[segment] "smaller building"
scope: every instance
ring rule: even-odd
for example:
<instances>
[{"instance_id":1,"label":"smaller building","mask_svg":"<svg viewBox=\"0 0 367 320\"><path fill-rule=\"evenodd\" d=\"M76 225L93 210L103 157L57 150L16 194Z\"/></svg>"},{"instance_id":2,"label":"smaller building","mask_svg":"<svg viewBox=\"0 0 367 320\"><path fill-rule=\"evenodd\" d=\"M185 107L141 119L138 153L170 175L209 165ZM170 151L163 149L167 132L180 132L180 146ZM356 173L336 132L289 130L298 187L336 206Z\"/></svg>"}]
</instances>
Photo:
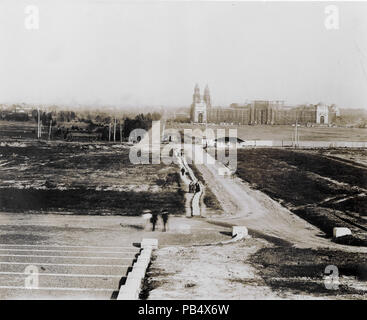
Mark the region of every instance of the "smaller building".
<instances>
[{"instance_id":1,"label":"smaller building","mask_svg":"<svg viewBox=\"0 0 367 320\"><path fill-rule=\"evenodd\" d=\"M320 103L317 105L316 112L316 123L319 124L328 124L329 122L329 107L322 103Z\"/></svg>"},{"instance_id":2,"label":"smaller building","mask_svg":"<svg viewBox=\"0 0 367 320\"><path fill-rule=\"evenodd\" d=\"M236 148L244 146L245 142L245 141L237 137L222 137L214 140L214 147L220 148L231 147L236 147Z\"/></svg>"}]
</instances>

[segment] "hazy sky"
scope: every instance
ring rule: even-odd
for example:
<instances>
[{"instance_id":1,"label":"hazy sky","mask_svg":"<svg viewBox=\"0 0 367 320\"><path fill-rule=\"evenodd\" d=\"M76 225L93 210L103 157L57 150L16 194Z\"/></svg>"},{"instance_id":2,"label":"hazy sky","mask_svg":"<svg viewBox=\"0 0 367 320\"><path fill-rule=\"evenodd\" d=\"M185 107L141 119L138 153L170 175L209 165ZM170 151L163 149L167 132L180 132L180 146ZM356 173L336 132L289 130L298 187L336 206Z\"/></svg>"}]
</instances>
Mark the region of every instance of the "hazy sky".
<instances>
[{"instance_id":1,"label":"hazy sky","mask_svg":"<svg viewBox=\"0 0 367 320\"><path fill-rule=\"evenodd\" d=\"M226 106L233 102L243 102L247 99L282 99L289 103L335 103L342 107L367 107L367 3L291 2L278 3L268 2L132 2L113 0L32 0L26 1L0 0L0 102L56 103L69 104L92 104L186 106L190 105L194 86L197 81L202 91L207 83L210 87L213 104ZM24 24L25 14L24 7L35 3L39 9L39 30L27 30ZM327 30L325 26L325 6L335 4L339 7L340 25L338 30Z\"/></svg>"}]
</instances>

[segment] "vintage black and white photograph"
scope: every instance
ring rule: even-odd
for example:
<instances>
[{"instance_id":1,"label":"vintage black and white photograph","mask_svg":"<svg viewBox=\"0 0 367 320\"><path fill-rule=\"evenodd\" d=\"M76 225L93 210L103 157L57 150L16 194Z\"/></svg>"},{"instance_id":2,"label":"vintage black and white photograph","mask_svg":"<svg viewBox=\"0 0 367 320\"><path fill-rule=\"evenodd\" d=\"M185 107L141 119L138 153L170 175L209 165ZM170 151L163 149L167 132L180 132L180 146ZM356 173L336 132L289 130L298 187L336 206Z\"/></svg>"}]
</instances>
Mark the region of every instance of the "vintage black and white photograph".
<instances>
[{"instance_id":1,"label":"vintage black and white photograph","mask_svg":"<svg viewBox=\"0 0 367 320\"><path fill-rule=\"evenodd\" d=\"M1 0L0 8L0 300L145 300L147 304L139 310L139 315L160 315L168 319L176 310L149 307L150 300L367 300L367 2L263 1ZM228 314L228 304L208 304L206 312L219 315ZM180 315L205 312L187 307Z\"/></svg>"}]
</instances>

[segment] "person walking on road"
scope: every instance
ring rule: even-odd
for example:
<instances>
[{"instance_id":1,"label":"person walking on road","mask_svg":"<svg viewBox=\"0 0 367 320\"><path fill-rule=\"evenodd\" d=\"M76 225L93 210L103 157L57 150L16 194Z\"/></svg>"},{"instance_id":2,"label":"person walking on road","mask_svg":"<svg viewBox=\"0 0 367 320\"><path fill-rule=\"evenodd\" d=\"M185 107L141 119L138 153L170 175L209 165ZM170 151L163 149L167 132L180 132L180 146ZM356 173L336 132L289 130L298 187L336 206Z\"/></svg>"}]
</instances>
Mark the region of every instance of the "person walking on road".
<instances>
[{"instance_id":1,"label":"person walking on road","mask_svg":"<svg viewBox=\"0 0 367 320\"><path fill-rule=\"evenodd\" d=\"M161 215L163 222L163 232L166 232L166 227L168 220L168 212L167 210L163 210Z\"/></svg>"},{"instance_id":2,"label":"person walking on road","mask_svg":"<svg viewBox=\"0 0 367 320\"><path fill-rule=\"evenodd\" d=\"M143 209L142 217L144 221L144 229L146 230L148 229L149 219L151 222L152 215L152 211L149 209L145 209L144 211ZM122 223L121 226L123 226Z\"/></svg>"},{"instance_id":3,"label":"person walking on road","mask_svg":"<svg viewBox=\"0 0 367 320\"><path fill-rule=\"evenodd\" d=\"M158 217L157 213L152 213L152 216L150 220L152 224L152 231L155 231L155 227L158 219Z\"/></svg>"},{"instance_id":4,"label":"person walking on road","mask_svg":"<svg viewBox=\"0 0 367 320\"><path fill-rule=\"evenodd\" d=\"M190 182L189 187L189 193L194 193L195 191L195 187L194 182Z\"/></svg>"}]
</instances>

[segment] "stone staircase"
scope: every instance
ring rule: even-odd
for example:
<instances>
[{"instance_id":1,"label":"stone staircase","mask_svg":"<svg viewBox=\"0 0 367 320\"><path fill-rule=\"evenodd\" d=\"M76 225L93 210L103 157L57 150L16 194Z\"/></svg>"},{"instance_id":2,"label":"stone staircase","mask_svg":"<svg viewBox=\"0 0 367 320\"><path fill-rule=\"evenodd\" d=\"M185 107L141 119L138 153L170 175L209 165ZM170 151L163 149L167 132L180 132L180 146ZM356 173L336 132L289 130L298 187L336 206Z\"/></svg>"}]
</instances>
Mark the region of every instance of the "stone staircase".
<instances>
[{"instance_id":1,"label":"stone staircase","mask_svg":"<svg viewBox=\"0 0 367 320\"><path fill-rule=\"evenodd\" d=\"M55 245L0 244L0 299L113 299L117 297L119 289L129 269L135 260L141 248L130 246L118 247Z\"/></svg>"}]
</instances>

